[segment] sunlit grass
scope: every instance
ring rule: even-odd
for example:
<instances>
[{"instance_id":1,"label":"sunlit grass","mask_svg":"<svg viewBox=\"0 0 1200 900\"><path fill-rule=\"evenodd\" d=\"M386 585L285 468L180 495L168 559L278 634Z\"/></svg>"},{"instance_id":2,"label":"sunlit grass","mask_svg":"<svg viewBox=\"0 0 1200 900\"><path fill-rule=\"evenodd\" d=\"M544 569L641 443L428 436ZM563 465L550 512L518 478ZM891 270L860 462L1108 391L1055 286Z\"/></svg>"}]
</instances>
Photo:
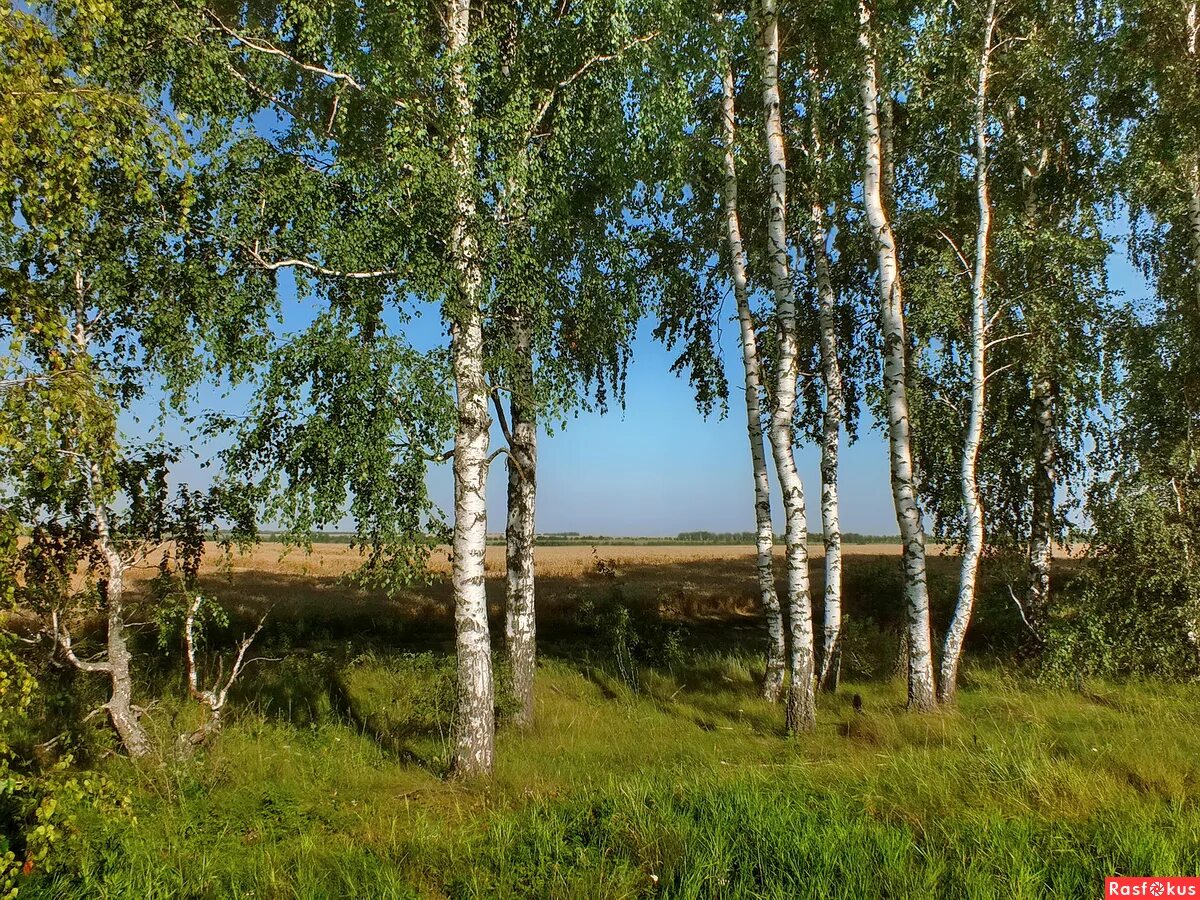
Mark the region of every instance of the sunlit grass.
<instances>
[{"instance_id":1,"label":"sunlit grass","mask_svg":"<svg viewBox=\"0 0 1200 900\"><path fill-rule=\"evenodd\" d=\"M342 696L324 711L294 720L264 695L197 759L140 767L115 759L105 768L134 793L137 820L81 820L80 850L57 879L29 882L27 895L139 897L276 896L812 897L1060 897L1097 896L1105 874L1200 874L1200 728L1200 689L1190 686L1092 684L1084 694L1019 680L998 669L974 668L957 708L923 716L905 713L900 682L847 683L838 695L822 697L818 729L793 740L782 735L780 711L757 697L755 658L713 652L668 671L643 671L640 693L597 666L547 659L538 674L537 726L528 732L501 729L496 774L487 782L461 783L442 778L450 723L444 700L445 659L396 654L361 657L338 666L295 667L292 676L329 680L322 688ZM861 715L849 701L855 692L863 698Z\"/></svg>"}]
</instances>

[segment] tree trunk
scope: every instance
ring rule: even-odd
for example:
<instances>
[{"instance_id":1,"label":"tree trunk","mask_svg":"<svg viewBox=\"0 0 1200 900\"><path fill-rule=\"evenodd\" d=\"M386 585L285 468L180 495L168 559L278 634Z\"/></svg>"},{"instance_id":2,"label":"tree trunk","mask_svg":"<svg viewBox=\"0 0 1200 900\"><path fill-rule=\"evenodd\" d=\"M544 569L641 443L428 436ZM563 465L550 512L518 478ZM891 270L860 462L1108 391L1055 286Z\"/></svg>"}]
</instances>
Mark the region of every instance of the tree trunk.
<instances>
[{"instance_id":1,"label":"tree trunk","mask_svg":"<svg viewBox=\"0 0 1200 900\"><path fill-rule=\"evenodd\" d=\"M787 726L790 733L812 730L815 725L815 680L814 641L808 568L807 531L804 490L794 459L794 423L798 358L795 309L786 226L786 191L787 171L778 80L779 40L776 0L763 0L759 25L759 48L761 57L764 118L769 164L769 252L771 281L776 303L776 318L779 344L774 407L771 413L770 438L786 514L787 607L790 642L789 666L790 678L787 695Z\"/></svg>"},{"instance_id":2,"label":"tree trunk","mask_svg":"<svg viewBox=\"0 0 1200 900\"><path fill-rule=\"evenodd\" d=\"M1029 571L1026 610L1030 621L1038 634L1043 633L1049 610L1050 598L1050 579L1054 526L1054 501L1056 478L1054 403L1052 381L1048 375L1040 374L1034 378L1032 394L1035 418L1034 442L1035 452L1034 481L1032 491L1032 516L1028 567Z\"/></svg>"},{"instance_id":3,"label":"tree trunk","mask_svg":"<svg viewBox=\"0 0 1200 900\"><path fill-rule=\"evenodd\" d=\"M723 199L732 278L738 313L745 378L745 395L747 427L754 478L757 564L759 592L767 621L767 657L763 693L766 699L776 703L782 695L786 657L782 610L776 593L773 570L773 528L760 396L762 388L760 359L750 305L745 253L740 228L735 147L736 124L734 100L734 76L727 60L723 77L722 116L724 147L724 186Z\"/></svg>"},{"instance_id":4,"label":"tree trunk","mask_svg":"<svg viewBox=\"0 0 1200 900\"><path fill-rule=\"evenodd\" d=\"M1189 218L1193 249L1193 276L1195 283L1196 316L1200 322L1200 158L1192 164L1192 174L1189 196ZM1193 5L1193 15L1196 9Z\"/></svg>"},{"instance_id":5,"label":"tree trunk","mask_svg":"<svg viewBox=\"0 0 1200 900\"><path fill-rule=\"evenodd\" d=\"M470 6L469 0L449 0L447 14L449 77L454 125L450 150L452 168L456 178L453 220L450 237L450 249L456 287L447 311L451 326L451 355L456 388L458 420L453 460L454 486L454 515L452 580L455 610L458 694L455 722L453 772L465 776L490 773L493 764L495 727L492 666L484 569L486 542L486 489L490 419L484 365L482 321L480 298L482 275L475 229L477 212L473 189L474 165L473 106L466 67Z\"/></svg>"},{"instance_id":6,"label":"tree trunk","mask_svg":"<svg viewBox=\"0 0 1200 900\"><path fill-rule=\"evenodd\" d=\"M864 202L877 253L881 328L884 346L883 385L888 421L892 491L903 546L902 559L909 637L908 705L925 711L936 706L923 525L916 491L906 379L906 341L902 297L902 284L895 238L883 200L883 176L884 166L877 91L877 64L871 38L871 14L865 0L860 0L859 42L863 52L863 69L861 85L865 154L863 177Z\"/></svg>"},{"instance_id":7,"label":"tree trunk","mask_svg":"<svg viewBox=\"0 0 1200 900\"><path fill-rule=\"evenodd\" d=\"M821 370L825 393L825 406L822 422L821 457L822 499L821 506L825 552L824 569L825 574L823 638L819 681L825 690L835 691L840 677L840 638L842 622L842 561L838 487L840 434L843 414L843 385L837 353L836 300L831 281L823 207L820 202L813 202L811 209L814 263L817 277Z\"/></svg>"},{"instance_id":8,"label":"tree trunk","mask_svg":"<svg viewBox=\"0 0 1200 900\"><path fill-rule=\"evenodd\" d=\"M106 509L98 501L93 507L98 533L98 542L106 563L107 577L104 587L104 597L107 614L107 664L111 682L111 694L107 707L113 726L130 756L136 758L144 757L150 750L149 739L140 721L139 711L134 707L132 697L131 656L126 639L123 603L125 564L112 542Z\"/></svg>"},{"instance_id":9,"label":"tree trunk","mask_svg":"<svg viewBox=\"0 0 1200 900\"><path fill-rule=\"evenodd\" d=\"M820 176L815 181L810 209L811 244L817 283L821 374L825 395L825 405L822 422L821 461L822 496L821 505L825 559L824 616L822 648L818 681L822 688L831 692L836 690L840 674L840 637L842 621L841 591L842 575L841 537L838 490L840 433L844 412L843 384L838 357L836 317L836 299L831 280L824 204L821 197ZM816 90L817 74L810 71L809 115L813 158L820 167L823 150L818 119L819 101Z\"/></svg>"},{"instance_id":10,"label":"tree trunk","mask_svg":"<svg viewBox=\"0 0 1200 900\"><path fill-rule=\"evenodd\" d=\"M68 658L82 671L107 674L110 678L111 694L106 706L114 728L127 752L134 758L144 757L150 750L150 742L132 700L131 656L126 637L123 605L126 564L114 542L99 465L79 454L79 465L89 493L89 500L97 534L97 544L107 569L106 579L101 587L107 616L106 659L103 663L83 663L70 650L69 640L66 645ZM72 334L80 355L90 362L89 337L86 324L83 278L80 272L75 271L74 281L77 298L77 320ZM58 640L58 624L55 618L55 639Z\"/></svg>"},{"instance_id":11,"label":"tree trunk","mask_svg":"<svg viewBox=\"0 0 1200 900\"><path fill-rule=\"evenodd\" d=\"M939 682L943 702L953 702L956 695L959 663L974 604L977 576L984 543L984 514L977 478L977 461L982 440L985 406L985 365L987 306L987 272L991 214L988 180L987 96L995 19L995 0L989 0L983 45L980 58L974 109L976 184L978 219L971 297L970 363L971 367L971 400L961 462L961 478L966 526L956 606L945 638Z\"/></svg>"},{"instance_id":12,"label":"tree trunk","mask_svg":"<svg viewBox=\"0 0 1200 900\"><path fill-rule=\"evenodd\" d=\"M512 330L515 367L519 367L515 377L510 405L511 437L507 464L508 488L508 516L506 528L507 584L506 593L506 639L517 709L514 720L521 727L532 726L534 718L534 677L536 666L535 575L534 561L537 453L536 419L533 410L533 365L530 326L525 312L520 312Z\"/></svg>"},{"instance_id":13,"label":"tree trunk","mask_svg":"<svg viewBox=\"0 0 1200 900\"><path fill-rule=\"evenodd\" d=\"M1192 161L1191 182L1189 196L1189 218L1193 243L1193 273L1195 280L1196 314L1200 318L1200 154ZM1200 56L1200 4L1192 2L1188 8L1187 21L1188 42L1187 53L1191 59L1194 67Z\"/></svg>"}]
</instances>

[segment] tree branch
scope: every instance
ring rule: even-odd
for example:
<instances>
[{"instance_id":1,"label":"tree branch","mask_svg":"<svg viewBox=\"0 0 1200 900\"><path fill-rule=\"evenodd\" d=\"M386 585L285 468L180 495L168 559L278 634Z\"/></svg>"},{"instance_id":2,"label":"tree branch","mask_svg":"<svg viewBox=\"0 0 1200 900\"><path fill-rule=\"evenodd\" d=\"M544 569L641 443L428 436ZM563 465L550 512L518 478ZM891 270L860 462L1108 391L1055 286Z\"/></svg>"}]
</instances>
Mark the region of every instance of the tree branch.
<instances>
[{"instance_id":1,"label":"tree branch","mask_svg":"<svg viewBox=\"0 0 1200 900\"><path fill-rule=\"evenodd\" d=\"M250 50L284 59L303 70L332 80L341 82L361 92L365 89L353 76L317 65L304 62L287 52L271 44L259 39L246 37L227 25L211 10L206 10L208 16L225 35Z\"/></svg>"},{"instance_id":2,"label":"tree branch","mask_svg":"<svg viewBox=\"0 0 1200 900\"><path fill-rule=\"evenodd\" d=\"M294 258L288 258L277 260L269 260L263 257L256 248L244 248L246 253L254 263L269 271L273 271L285 268L301 268L322 276L339 278L358 279L368 279L397 276L399 274L396 270L384 269L355 271L332 269L306 259Z\"/></svg>"},{"instance_id":3,"label":"tree branch","mask_svg":"<svg viewBox=\"0 0 1200 900\"><path fill-rule=\"evenodd\" d=\"M969 277L971 274L971 267L962 251L950 236L943 229L938 229L938 234L948 243L955 253L963 267L963 274Z\"/></svg>"},{"instance_id":4,"label":"tree branch","mask_svg":"<svg viewBox=\"0 0 1200 900\"><path fill-rule=\"evenodd\" d=\"M510 447L515 445L514 439L503 406L496 388L491 388L489 392L495 410L497 415L497 421L506 440Z\"/></svg>"},{"instance_id":5,"label":"tree branch","mask_svg":"<svg viewBox=\"0 0 1200 900\"><path fill-rule=\"evenodd\" d=\"M1010 335L988 341L985 345L985 349L989 349L995 346L1008 341L1019 339L1031 336L1032 332L1023 332L1016 334Z\"/></svg>"},{"instance_id":6,"label":"tree branch","mask_svg":"<svg viewBox=\"0 0 1200 900\"><path fill-rule=\"evenodd\" d=\"M111 673L111 664L107 662L88 662L80 659L73 650L71 637L65 625L60 624L57 611L52 611L51 616L53 636L56 645L61 648L68 661L81 671L92 673Z\"/></svg>"},{"instance_id":7,"label":"tree branch","mask_svg":"<svg viewBox=\"0 0 1200 900\"><path fill-rule=\"evenodd\" d=\"M559 91L569 86L595 66L616 59L637 45L650 42L661 33L656 30L645 35L633 39L614 52L606 54L598 54L587 59L569 75L550 88L542 102L537 108L527 130L528 137L532 135L542 124L547 113L557 96Z\"/></svg>"}]
</instances>

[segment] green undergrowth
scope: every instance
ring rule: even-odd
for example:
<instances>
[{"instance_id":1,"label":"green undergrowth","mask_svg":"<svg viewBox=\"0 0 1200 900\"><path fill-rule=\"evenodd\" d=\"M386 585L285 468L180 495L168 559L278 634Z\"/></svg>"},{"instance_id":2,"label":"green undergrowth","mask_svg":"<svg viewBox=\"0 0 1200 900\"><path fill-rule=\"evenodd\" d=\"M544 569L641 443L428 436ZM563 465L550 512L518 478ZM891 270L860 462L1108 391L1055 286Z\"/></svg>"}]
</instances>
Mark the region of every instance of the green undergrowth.
<instances>
[{"instance_id":1,"label":"green undergrowth","mask_svg":"<svg viewBox=\"0 0 1200 900\"><path fill-rule=\"evenodd\" d=\"M112 757L103 768L132 795L135 818L82 817L73 858L51 879L31 876L21 896L38 897L880 897L1097 897L1105 874L1200 874L1200 690L1193 686L1091 684L1085 692L1038 685L990 668L971 669L957 709L920 716L903 711L900 682L848 683L837 696L822 696L818 729L793 741L782 735L780 710L757 697L755 658L703 652L668 670L642 669L635 690L617 673L575 661L545 660L538 674L537 726L527 733L501 728L495 776L485 783L445 779L453 690L448 659L430 654L369 655L338 663L319 657L277 669L244 691L242 710L212 747L189 761L162 760L140 765ZM307 682L287 693L280 674Z\"/></svg>"}]
</instances>

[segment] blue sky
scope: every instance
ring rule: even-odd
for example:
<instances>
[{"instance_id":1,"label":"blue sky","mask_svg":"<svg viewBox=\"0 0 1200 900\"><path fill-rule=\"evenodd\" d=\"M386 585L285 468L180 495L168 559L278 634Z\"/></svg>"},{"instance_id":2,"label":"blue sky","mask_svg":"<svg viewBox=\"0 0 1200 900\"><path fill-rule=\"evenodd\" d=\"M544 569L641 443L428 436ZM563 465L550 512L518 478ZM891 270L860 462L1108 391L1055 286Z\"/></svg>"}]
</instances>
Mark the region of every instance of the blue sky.
<instances>
[{"instance_id":1,"label":"blue sky","mask_svg":"<svg viewBox=\"0 0 1200 900\"><path fill-rule=\"evenodd\" d=\"M605 535L672 536L682 531L748 531L753 529L752 483L743 406L736 391L742 379L736 328L731 320L721 333L721 347L732 389L728 416L704 418L696 409L688 382L670 373L671 354L650 336L654 323L644 323L635 342L625 409L615 408L606 415L582 413L553 435L540 435L538 530L544 532L572 531ZM857 443L842 450L841 494L843 531L893 535L897 530L891 500L883 433L866 417ZM798 461L808 497L810 528L819 529L819 452L807 443L798 448ZM505 513L505 478L502 461L496 461L488 490L489 530L502 531ZM1131 299L1145 295L1145 285L1120 254L1110 259L1111 286ZM200 390L195 410L237 410L249 396L245 387L229 394L212 387ZM184 460L178 477L198 486L209 481L198 460L211 456L222 442L193 446L193 459ZM299 330L312 315L285 282L283 293L287 296L281 330ZM433 468L428 479L434 498L446 509L452 500L452 479L449 464ZM419 343L443 340L436 315L426 314L414 324L413 340ZM140 421L125 420L128 436L143 440L155 417L154 404L147 402L140 410ZM172 440L189 443L177 422L167 422L165 431ZM777 532L783 529L777 488L772 477ZM732 300L727 300L726 318L732 319ZM495 431L494 446L503 438Z\"/></svg>"}]
</instances>

